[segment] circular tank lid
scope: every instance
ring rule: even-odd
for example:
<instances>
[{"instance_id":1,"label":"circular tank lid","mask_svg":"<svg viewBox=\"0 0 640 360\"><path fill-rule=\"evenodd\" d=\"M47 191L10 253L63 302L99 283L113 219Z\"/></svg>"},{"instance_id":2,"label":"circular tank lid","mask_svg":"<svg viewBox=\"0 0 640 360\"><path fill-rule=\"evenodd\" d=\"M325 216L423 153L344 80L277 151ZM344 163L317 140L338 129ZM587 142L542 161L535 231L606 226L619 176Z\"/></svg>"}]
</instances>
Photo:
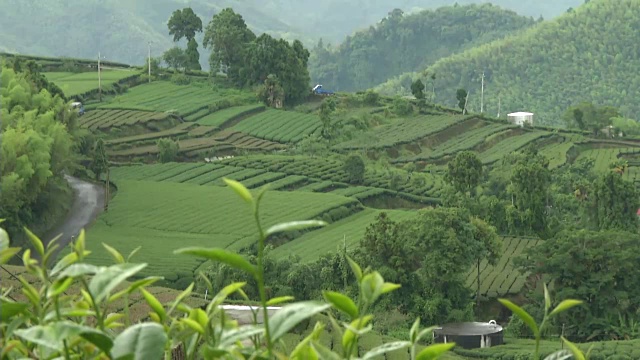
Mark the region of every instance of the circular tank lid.
<instances>
[{"instance_id":1,"label":"circular tank lid","mask_svg":"<svg viewBox=\"0 0 640 360\"><path fill-rule=\"evenodd\" d=\"M487 335L499 332L503 330L502 326L499 325L493 320L487 323L481 322L475 322L455 323L447 324L435 329L434 332L439 335L468 336L479 335Z\"/></svg>"}]
</instances>

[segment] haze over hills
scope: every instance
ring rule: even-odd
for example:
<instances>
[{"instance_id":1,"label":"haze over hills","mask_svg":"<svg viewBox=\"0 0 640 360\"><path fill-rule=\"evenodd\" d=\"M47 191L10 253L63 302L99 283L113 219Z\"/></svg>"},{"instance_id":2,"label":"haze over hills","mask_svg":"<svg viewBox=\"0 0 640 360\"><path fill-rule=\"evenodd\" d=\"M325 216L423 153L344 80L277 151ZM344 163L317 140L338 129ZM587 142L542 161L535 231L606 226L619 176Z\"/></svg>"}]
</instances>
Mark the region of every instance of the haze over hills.
<instances>
[{"instance_id":1,"label":"haze over hills","mask_svg":"<svg viewBox=\"0 0 640 360\"><path fill-rule=\"evenodd\" d=\"M521 16L512 11L488 4L473 5L449 6L406 15L396 10L377 25L348 37L338 48L328 48L316 46L310 59L309 69L312 80L338 91L351 91L369 88L401 73L425 68L439 59L491 41L534 25L536 21L529 17Z\"/></svg>"},{"instance_id":2,"label":"haze over hills","mask_svg":"<svg viewBox=\"0 0 640 360\"><path fill-rule=\"evenodd\" d=\"M484 106L486 114L497 115L499 103L503 114L511 111L526 110L538 114L538 120L550 124L559 124L561 115L570 105L583 101L618 107L626 117L636 118L640 107L636 100L640 95L640 76L636 75L640 64L640 50L637 45L637 37L640 30L640 0L593 0L588 3L554 20L541 23L521 34L515 35L442 59L426 70L431 73L437 73L435 102L452 105L456 103L456 89L463 88L470 90L469 107L477 112L480 108L481 74L485 72ZM381 85L376 88L386 94L409 93L410 81L418 77L417 72L400 76Z\"/></svg>"},{"instance_id":3,"label":"haze over hills","mask_svg":"<svg viewBox=\"0 0 640 360\"><path fill-rule=\"evenodd\" d=\"M452 0L405 0L401 1L375 0L325 1L321 2L306 0L272 0L268 1L246 0L222 0L214 2L203 0L186 1L182 0L111 0L107 2L99 2L95 0L62 0L34 1L0 0L0 51L6 51L37 55L95 58L100 50L109 60L138 64L142 63L147 53L147 42L152 41L152 55L157 56L173 45L165 24L174 10L190 5L202 19L204 24L208 23L213 14L226 7L232 7L245 18L251 29L257 33L265 32L288 39L299 38L308 45L316 43L319 38L325 39L325 43L338 43L347 35L376 23L396 7L408 11L454 4ZM533 1L496 0L492 2L528 16L548 18L562 13L569 7L579 5L583 0ZM201 50L201 64L207 66L208 51ZM475 0L463 0L457 2L463 4L484 2Z\"/></svg>"}]
</instances>

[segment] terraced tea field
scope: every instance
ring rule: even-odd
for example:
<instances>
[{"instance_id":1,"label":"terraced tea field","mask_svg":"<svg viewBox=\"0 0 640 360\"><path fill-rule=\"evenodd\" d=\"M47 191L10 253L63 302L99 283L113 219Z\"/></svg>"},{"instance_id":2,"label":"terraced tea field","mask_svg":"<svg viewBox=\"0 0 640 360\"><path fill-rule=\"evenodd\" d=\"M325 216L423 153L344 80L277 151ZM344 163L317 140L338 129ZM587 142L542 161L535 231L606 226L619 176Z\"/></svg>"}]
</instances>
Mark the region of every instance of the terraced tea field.
<instances>
[{"instance_id":1,"label":"terraced tea field","mask_svg":"<svg viewBox=\"0 0 640 360\"><path fill-rule=\"evenodd\" d=\"M70 73L64 72L47 72L43 73L47 79L57 85L64 93L68 97L79 95L98 88L98 75L97 70L94 72ZM123 79L136 76L140 73L130 70L105 70L107 69L101 71L101 78L103 89Z\"/></svg>"},{"instance_id":2,"label":"terraced tea field","mask_svg":"<svg viewBox=\"0 0 640 360\"><path fill-rule=\"evenodd\" d=\"M244 116L258 112L262 111L266 108L264 105L255 104L253 105L237 106L217 111L209 114L197 120L198 124L202 125L218 127L235 119Z\"/></svg>"},{"instance_id":3,"label":"terraced tea field","mask_svg":"<svg viewBox=\"0 0 640 360\"><path fill-rule=\"evenodd\" d=\"M196 83L188 85L179 85L166 81L157 81L149 84L144 84L131 88L124 94L117 96L106 104L97 107L101 109L121 109L165 112L166 111L173 111L184 117L202 110L208 111L208 106L214 102L228 96L243 93L237 90L223 90L215 91L205 83Z\"/></svg>"},{"instance_id":4,"label":"terraced tea field","mask_svg":"<svg viewBox=\"0 0 640 360\"><path fill-rule=\"evenodd\" d=\"M313 261L326 254L334 253L346 243L347 249L353 249L358 247L360 241L363 237L366 229L370 224L374 222L381 210L371 209L366 209L321 229L307 233L302 236L280 246L273 250L272 254L277 257L287 257L291 255L296 255L300 256L302 261L307 262ZM401 221L415 216L415 212L410 211L392 210L384 210L393 221Z\"/></svg>"},{"instance_id":5,"label":"terraced tea field","mask_svg":"<svg viewBox=\"0 0 640 360\"><path fill-rule=\"evenodd\" d=\"M552 136L551 132L536 130L528 132L521 135L508 137L499 142L486 150L478 154L479 157L485 165L491 164L503 158L505 154L507 154L518 151L532 142L542 138Z\"/></svg>"},{"instance_id":6,"label":"terraced tea field","mask_svg":"<svg viewBox=\"0 0 640 360\"><path fill-rule=\"evenodd\" d=\"M527 274L521 274L514 266L512 262L514 258L522 254L528 248L536 245L542 240L526 238L503 237L502 255L499 261L495 266L491 265L485 260L482 261L480 267L480 291L482 296L492 297L503 296L509 294L515 294L521 291L525 283L528 276ZM477 289L477 267L473 267L467 274L466 284L472 289Z\"/></svg>"},{"instance_id":7,"label":"terraced tea field","mask_svg":"<svg viewBox=\"0 0 640 360\"><path fill-rule=\"evenodd\" d=\"M87 260L98 265L111 263L111 259L100 244L104 242L127 254L138 246L142 246L148 266L141 275L173 276L177 273L192 273L200 264L199 260L191 257L172 255L175 249L188 246L222 247L237 250L255 240L255 232L250 209L234 192L225 187L181 184L168 181L162 182L117 180L118 194L109 204L109 211L100 215L96 223L89 231L90 240L86 243L92 253ZM356 200L341 196L303 192L284 192L270 191L265 196L262 205L263 226L267 227L279 222L311 219L328 210L356 202ZM170 167L166 166L164 170L169 171Z\"/></svg>"},{"instance_id":8,"label":"terraced tea field","mask_svg":"<svg viewBox=\"0 0 640 360\"><path fill-rule=\"evenodd\" d=\"M107 131L112 128L119 128L156 122L176 122L175 116L167 113L129 110L94 110L86 113L79 118L79 125L84 128L95 130Z\"/></svg>"},{"instance_id":9,"label":"terraced tea field","mask_svg":"<svg viewBox=\"0 0 640 360\"><path fill-rule=\"evenodd\" d=\"M392 124L382 126L374 130L369 132L366 136L342 143L335 146L336 149L346 150L364 148L384 148L412 142L424 137L434 134L465 120L471 119L475 116L468 116L437 115L433 116L421 116L407 119L403 119Z\"/></svg>"},{"instance_id":10,"label":"terraced tea field","mask_svg":"<svg viewBox=\"0 0 640 360\"><path fill-rule=\"evenodd\" d=\"M314 133L322 126L318 115L307 114L298 112L269 109L268 110L248 118L233 126L233 130L244 132L253 136L277 142L286 143L294 143L300 141L306 136Z\"/></svg>"}]
</instances>

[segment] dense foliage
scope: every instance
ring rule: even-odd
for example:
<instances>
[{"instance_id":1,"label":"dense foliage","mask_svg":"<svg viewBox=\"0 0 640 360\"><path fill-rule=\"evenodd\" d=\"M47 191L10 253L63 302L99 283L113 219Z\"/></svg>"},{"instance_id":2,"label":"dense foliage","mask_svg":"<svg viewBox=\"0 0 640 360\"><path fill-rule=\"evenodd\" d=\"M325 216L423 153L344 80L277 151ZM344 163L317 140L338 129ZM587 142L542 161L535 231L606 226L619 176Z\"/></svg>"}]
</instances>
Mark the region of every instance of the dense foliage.
<instances>
[{"instance_id":1,"label":"dense foliage","mask_svg":"<svg viewBox=\"0 0 640 360\"><path fill-rule=\"evenodd\" d=\"M212 21L207 25L203 45L211 49L210 65L213 72L222 71L229 77L230 81L238 86L248 86L261 85L266 89L261 97L266 100L275 97L273 87L281 87L284 103L289 104L295 103L305 99L309 92L308 88L310 83L307 65L309 54L300 41L296 40L291 44L282 39L276 39L266 33L257 37L247 26L242 16L235 13L231 8L227 8L218 14L214 15ZM274 84L265 83L267 79ZM275 101L267 101L270 105Z\"/></svg>"},{"instance_id":2,"label":"dense foliage","mask_svg":"<svg viewBox=\"0 0 640 360\"><path fill-rule=\"evenodd\" d=\"M613 1L609 0L593 0L554 20L543 22L522 33L445 58L428 68L428 72L437 74L436 85L436 99L437 103L454 104L456 89L461 87L470 91L468 110L480 111L481 75L485 71L484 107L486 114L497 115L500 103L502 114L514 111L530 111L536 114L536 122L551 124L561 124L562 115L568 107L586 101L602 106L613 106L619 109L624 116L633 117L640 111L635 100L639 97L640 79L634 70L640 66L636 43L637 32L635 25L640 17L640 2L636 0ZM380 87L381 91L395 93L400 92L409 93L412 78L418 78L418 73L394 79Z\"/></svg>"},{"instance_id":3,"label":"dense foliage","mask_svg":"<svg viewBox=\"0 0 640 360\"><path fill-rule=\"evenodd\" d=\"M24 225L29 225L46 217L51 205L63 206L63 204L51 204L51 195L66 188L63 172L72 168L74 164L74 140L71 133L75 130L76 114L60 95L52 95L43 84L39 73L33 63L22 72L17 72L12 68L2 66L0 70L0 101L2 105L0 112L1 123L0 134L1 147L0 154L0 217L7 220L6 228L13 234Z\"/></svg>"},{"instance_id":4,"label":"dense foliage","mask_svg":"<svg viewBox=\"0 0 640 360\"><path fill-rule=\"evenodd\" d=\"M129 63L142 64L147 54L146 42L151 40L153 57L161 54L172 46L172 40L167 31L166 24L173 11L185 6L184 1L172 0L159 2L154 0L140 0L133 3L128 0L113 0L108 2L73 0L52 0L45 3L33 3L2 0L0 4L0 23L4 25L0 38L0 50L49 56L65 56L95 59L100 50L110 59ZM356 0L345 1L331 0L320 2L310 0L296 1L288 0L250 1L221 0L213 2L205 0L193 0L188 4L201 19L206 19L230 6L245 17L251 29L257 33L266 32L277 37L281 36L289 40L300 39L307 45L313 45L320 37L335 43L343 40L346 35L377 22L395 7L401 6L403 10L409 11L416 7L430 8L452 4L449 0L406 0L400 5L391 5L385 0L366 1ZM582 0L539 1L531 3L514 0L495 0L494 3L530 16L552 17L565 11L571 6L578 6ZM463 0L458 3L481 2L478 0ZM203 56L202 67L207 66L206 57Z\"/></svg>"},{"instance_id":5,"label":"dense foliage","mask_svg":"<svg viewBox=\"0 0 640 360\"><path fill-rule=\"evenodd\" d=\"M363 90L381 83L392 77L405 72L421 70L433 64L436 60L491 41L533 25L536 21L489 4L482 5L452 6L406 15L399 9L393 11L376 25L347 37L345 41L334 49L327 49L322 41L315 47L310 62L310 73L313 81L332 89L343 91Z\"/></svg>"}]
</instances>

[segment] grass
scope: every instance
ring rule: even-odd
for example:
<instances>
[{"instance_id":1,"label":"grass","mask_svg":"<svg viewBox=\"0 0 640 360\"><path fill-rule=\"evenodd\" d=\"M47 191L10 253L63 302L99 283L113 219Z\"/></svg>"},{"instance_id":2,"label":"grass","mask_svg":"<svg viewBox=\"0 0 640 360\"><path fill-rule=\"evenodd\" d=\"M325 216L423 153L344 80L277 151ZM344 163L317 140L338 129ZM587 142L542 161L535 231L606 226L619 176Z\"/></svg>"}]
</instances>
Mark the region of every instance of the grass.
<instances>
[{"instance_id":1,"label":"grass","mask_svg":"<svg viewBox=\"0 0 640 360\"><path fill-rule=\"evenodd\" d=\"M478 156L485 165L491 164L503 158L505 154L507 154L518 151L530 143L544 137L551 136L550 132L535 130L536 131L527 132L521 135L508 137L504 139L488 149L478 154Z\"/></svg>"},{"instance_id":2,"label":"grass","mask_svg":"<svg viewBox=\"0 0 640 360\"><path fill-rule=\"evenodd\" d=\"M177 273L192 273L201 264L200 260L191 257L174 255L173 251L178 248L192 246L218 247L236 250L256 240L250 209L229 188L216 186L201 186L168 182L130 181L122 180L116 182L119 194L110 202L108 212L103 213L89 232L87 245L92 254L87 258L89 262L99 265L110 263L112 259L100 244L104 242L124 253L128 253L138 246L142 246L148 266L141 275L173 276ZM269 191L265 196L261 208L263 226L268 227L278 222L312 219L324 211L351 203L355 200L340 196L302 192L285 192Z\"/></svg>"},{"instance_id":3,"label":"grass","mask_svg":"<svg viewBox=\"0 0 640 360\"><path fill-rule=\"evenodd\" d=\"M44 73L45 77L61 88L66 96L76 96L98 88L98 73L96 72L69 73L65 72L48 72ZM137 71L123 70L101 70L101 76L102 86L108 86L121 80L129 77L137 75Z\"/></svg>"}]
</instances>

